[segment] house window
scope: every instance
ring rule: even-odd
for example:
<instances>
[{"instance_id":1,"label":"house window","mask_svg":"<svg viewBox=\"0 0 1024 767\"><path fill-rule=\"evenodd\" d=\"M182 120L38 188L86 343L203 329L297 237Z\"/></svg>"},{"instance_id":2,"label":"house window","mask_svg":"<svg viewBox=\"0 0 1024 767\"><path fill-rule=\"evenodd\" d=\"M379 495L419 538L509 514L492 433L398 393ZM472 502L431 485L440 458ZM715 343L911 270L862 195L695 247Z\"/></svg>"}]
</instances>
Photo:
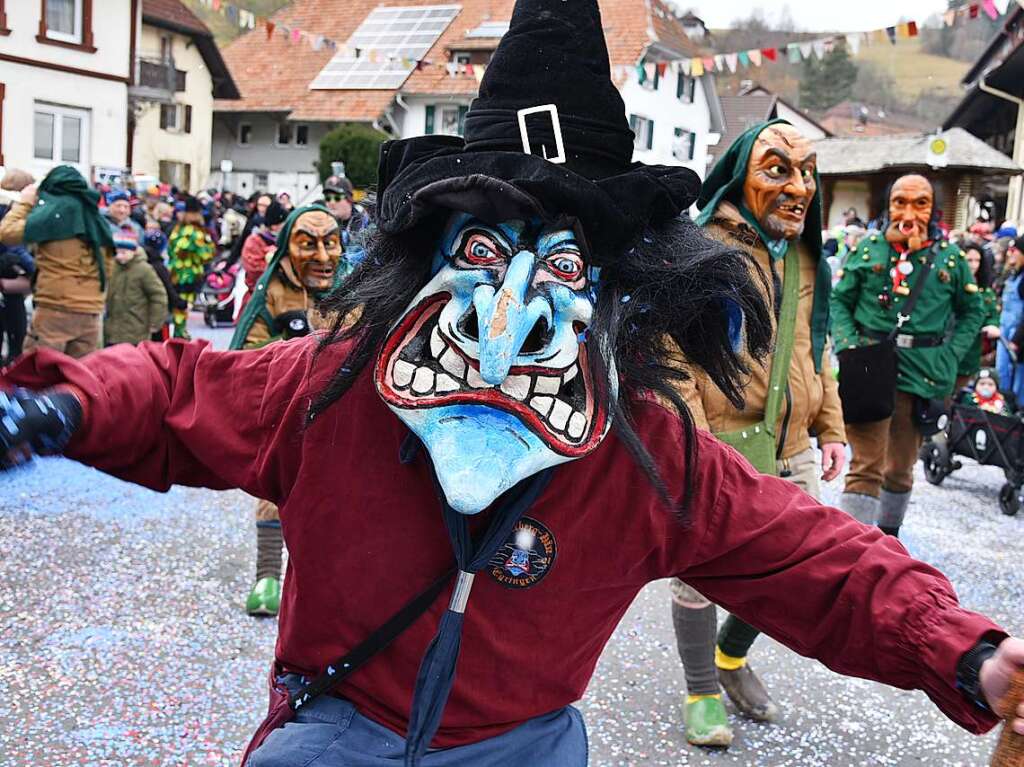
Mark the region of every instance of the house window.
<instances>
[{"instance_id":1,"label":"house window","mask_svg":"<svg viewBox=\"0 0 1024 767\"><path fill-rule=\"evenodd\" d=\"M694 159L695 145L695 133L683 128L675 128L674 132L673 157L677 160L683 162L691 161Z\"/></svg>"},{"instance_id":2,"label":"house window","mask_svg":"<svg viewBox=\"0 0 1024 767\"><path fill-rule=\"evenodd\" d=\"M309 142L309 125L297 125L295 128L295 146L308 146Z\"/></svg>"},{"instance_id":3,"label":"house window","mask_svg":"<svg viewBox=\"0 0 1024 767\"><path fill-rule=\"evenodd\" d=\"M656 91L660 83L660 77L659 68L656 64L654 67L654 77L644 77L641 86L648 90Z\"/></svg>"},{"instance_id":4,"label":"house window","mask_svg":"<svg viewBox=\"0 0 1024 767\"><path fill-rule=\"evenodd\" d=\"M269 176L267 172L258 172L254 174L255 188L257 190L267 190L269 187Z\"/></svg>"},{"instance_id":5,"label":"house window","mask_svg":"<svg viewBox=\"0 0 1024 767\"><path fill-rule=\"evenodd\" d=\"M693 103L695 96L695 79L681 72L678 74L677 87L677 98L684 103Z\"/></svg>"},{"instance_id":6,"label":"house window","mask_svg":"<svg viewBox=\"0 0 1024 767\"><path fill-rule=\"evenodd\" d=\"M654 123L651 119L638 115L630 115L630 125L635 135L634 147L638 151L647 151L653 149L653 141Z\"/></svg>"},{"instance_id":7,"label":"house window","mask_svg":"<svg viewBox=\"0 0 1024 767\"><path fill-rule=\"evenodd\" d=\"M168 184L181 190L189 190L191 187L191 165L187 163L160 160L159 163L159 178L162 183Z\"/></svg>"},{"instance_id":8,"label":"house window","mask_svg":"<svg viewBox=\"0 0 1024 767\"><path fill-rule=\"evenodd\" d=\"M77 48L88 52L94 52L92 29L92 8L93 0L40 0L40 19L37 42Z\"/></svg>"},{"instance_id":9,"label":"house window","mask_svg":"<svg viewBox=\"0 0 1024 767\"><path fill-rule=\"evenodd\" d=\"M162 104L160 107L160 128L167 131L172 132L191 133L192 109L191 105L175 104Z\"/></svg>"},{"instance_id":10,"label":"house window","mask_svg":"<svg viewBox=\"0 0 1024 767\"><path fill-rule=\"evenodd\" d=\"M468 107L463 105L427 105L426 110L425 134L455 135L462 136L464 132L464 125Z\"/></svg>"},{"instance_id":11,"label":"house window","mask_svg":"<svg viewBox=\"0 0 1024 767\"><path fill-rule=\"evenodd\" d=\"M470 65L472 57L471 53L467 52L452 52L452 62L461 66Z\"/></svg>"},{"instance_id":12,"label":"house window","mask_svg":"<svg viewBox=\"0 0 1024 767\"><path fill-rule=\"evenodd\" d=\"M160 37L160 48L161 50L160 57L163 62L169 62L173 60L173 37L169 35L165 35Z\"/></svg>"},{"instance_id":13,"label":"house window","mask_svg":"<svg viewBox=\"0 0 1024 767\"><path fill-rule=\"evenodd\" d=\"M84 167L88 165L86 156L89 124L89 113L85 110L49 105L37 104L34 113L33 132L34 158L45 162L68 163Z\"/></svg>"},{"instance_id":14,"label":"house window","mask_svg":"<svg viewBox=\"0 0 1024 767\"><path fill-rule=\"evenodd\" d=\"M286 147L292 144L294 127L291 123L283 122L278 125L275 143L277 147Z\"/></svg>"},{"instance_id":15,"label":"house window","mask_svg":"<svg viewBox=\"0 0 1024 767\"><path fill-rule=\"evenodd\" d=\"M252 125L247 123L240 123L238 127L238 136L237 140L239 145L244 146L250 145L252 133Z\"/></svg>"}]
</instances>

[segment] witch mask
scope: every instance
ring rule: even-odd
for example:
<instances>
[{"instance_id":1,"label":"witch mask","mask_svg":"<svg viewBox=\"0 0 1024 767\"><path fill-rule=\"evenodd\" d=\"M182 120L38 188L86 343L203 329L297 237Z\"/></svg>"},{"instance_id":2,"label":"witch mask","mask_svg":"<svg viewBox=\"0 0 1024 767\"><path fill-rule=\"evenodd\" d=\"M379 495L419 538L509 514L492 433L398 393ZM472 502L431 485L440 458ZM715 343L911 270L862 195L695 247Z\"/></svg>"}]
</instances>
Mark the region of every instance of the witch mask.
<instances>
[{"instance_id":1,"label":"witch mask","mask_svg":"<svg viewBox=\"0 0 1024 767\"><path fill-rule=\"evenodd\" d=\"M294 222L288 243L288 264L297 282L308 290L319 291L330 290L342 253L341 237L338 222L328 213L321 210L312 210L303 214Z\"/></svg>"},{"instance_id":2,"label":"witch mask","mask_svg":"<svg viewBox=\"0 0 1024 767\"><path fill-rule=\"evenodd\" d=\"M889 204L889 224L885 236L889 242L913 252L921 249L928 239L930 222L933 214L934 196L932 185L927 179L919 175L908 175L900 178L894 183L890 193Z\"/></svg>"},{"instance_id":3,"label":"witch mask","mask_svg":"<svg viewBox=\"0 0 1024 767\"><path fill-rule=\"evenodd\" d=\"M596 301L598 269L588 267L580 239L569 229L517 221L489 225L466 214L452 215L435 258L434 276L412 302L385 342L374 373L380 396L425 444L448 502L461 513L472 514L485 510L502 492L542 469L584 456L596 448L610 428L606 408L595 400L585 341Z\"/></svg>"},{"instance_id":4,"label":"witch mask","mask_svg":"<svg viewBox=\"0 0 1024 767\"><path fill-rule=\"evenodd\" d=\"M777 240L795 240L803 234L807 215L817 189L815 172L817 160L812 143L791 125L777 124L765 128L757 138L752 149L743 190L744 204L770 238Z\"/></svg>"}]
</instances>

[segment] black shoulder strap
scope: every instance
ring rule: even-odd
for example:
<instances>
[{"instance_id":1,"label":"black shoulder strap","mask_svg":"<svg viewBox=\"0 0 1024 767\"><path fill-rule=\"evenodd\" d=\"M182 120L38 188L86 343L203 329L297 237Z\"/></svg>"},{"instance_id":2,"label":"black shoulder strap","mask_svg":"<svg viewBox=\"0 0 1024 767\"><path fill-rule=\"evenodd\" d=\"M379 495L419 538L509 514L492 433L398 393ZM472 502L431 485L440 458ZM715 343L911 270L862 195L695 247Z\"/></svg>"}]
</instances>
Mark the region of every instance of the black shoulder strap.
<instances>
[{"instance_id":1,"label":"black shoulder strap","mask_svg":"<svg viewBox=\"0 0 1024 767\"><path fill-rule=\"evenodd\" d=\"M914 308L924 289L925 285L932 270L939 251L939 246L937 242L932 248L928 257L916 281L906 302L901 310L897 312L897 324L887 337L889 341L894 340L904 326L910 319Z\"/></svg>"},{"instance_id":2,"label":"black shoulder strap","mask_svg":"<svg viewBox=\"0 0 1024 767\"><path fill-rule=\"evenodd\" d=\"M454 566L401 608L362 642L340 659L327 666L325 671L289 698L289 706L294 710L338 686L345 678L387 647L419 618L435 601L458 569Z\"/></svg>"}]
</instances>

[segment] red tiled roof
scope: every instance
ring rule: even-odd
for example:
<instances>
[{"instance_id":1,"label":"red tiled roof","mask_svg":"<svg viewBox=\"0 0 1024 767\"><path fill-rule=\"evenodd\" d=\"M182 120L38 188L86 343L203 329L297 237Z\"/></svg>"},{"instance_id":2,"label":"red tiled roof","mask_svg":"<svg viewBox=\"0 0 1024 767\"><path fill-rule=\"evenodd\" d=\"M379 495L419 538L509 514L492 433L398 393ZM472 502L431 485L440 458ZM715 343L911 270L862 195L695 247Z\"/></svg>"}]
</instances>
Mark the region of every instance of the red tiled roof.
<instances>
[{"instance_id":1,"label":"red tiled roof","mask_svg":"<svg viewBox=\"0 0 1024 767\"><path fill-rule=\"evenodd\" d=\"M151 22L163 22L178 28L202 35L211 36L210 29L179 0L143 0L142 7L143 20Z\"/></svg>"},{"instance_id":2,"label":"red tiled roof","mask_svg":"<svg viewBox=\"0 0 1024 767\"><path fill-rule=\"evenodd\" d=\"M392 100L395 91L339 90L309 90L309 85L334 54L329 50L314 51L307 42L290 43L277 31L268 42L264 29L258 28L233 41L222 51L243 97L237 101L217 101L216 108L222 111L291 111L295 119L368 122L379 118ZM696 48L686 35L681 24L660 0L599 0L612 66L633 66L652 42L660 42L662 47L684 54L697 55ZM276 24L312 31L344 44L374 7L432 5L441 0L380 0L375 3L353 0L297 0L270 18ZM510 19L515 0L458 0L462 6L459 14L424 57L433 63L447 62L450 50L467 50L466 33L488 20L497 21ZM465 74L452 77L441 67L426 67L411 74L402 88L402 93L463 96L475 96L478 86L476 78Z\"/></svg>"}]
</instances>

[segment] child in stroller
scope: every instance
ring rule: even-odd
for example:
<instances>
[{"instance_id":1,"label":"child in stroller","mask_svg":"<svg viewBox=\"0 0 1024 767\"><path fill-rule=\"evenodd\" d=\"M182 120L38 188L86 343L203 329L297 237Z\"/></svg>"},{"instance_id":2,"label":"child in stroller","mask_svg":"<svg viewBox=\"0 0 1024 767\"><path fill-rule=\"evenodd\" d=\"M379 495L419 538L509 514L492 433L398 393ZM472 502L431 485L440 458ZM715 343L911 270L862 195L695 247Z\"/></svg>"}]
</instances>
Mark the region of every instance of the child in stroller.
<instances>
[{"instance_id":1,"label":"child in stroller","mask_svg":"<svg viewBox=\"0 0 1024 767\"><path fill-rule=\"evenodd\" d=\"M963 388L955 399L944 432L931 437L923 444L920 455L926 480L933 485L941 485L945 478L962 467L962 463L953 456L967 456L979 464L1002 468L1006 481L999 493L999 505L1002 512L1010 516L1016 515L1024 502L1024 414L1017 410L1014 396L1010 393L1000 393L994 372L983 368L971 384Z\"/></svg>"},{"instance_id":2,"label":"child in stroller","mask_svg":"<svg viewBox=\"0 0 1024 767\"><path fill-rule=\"evenodd\" d=\"M210 262L205 272L194 306L203 311L205 323L212 328L234 325L241 305L241 296L245 290L244 281L240 279L241 264L237 261L232 263L230 249Z\"/></svg>"}]
</instances>

